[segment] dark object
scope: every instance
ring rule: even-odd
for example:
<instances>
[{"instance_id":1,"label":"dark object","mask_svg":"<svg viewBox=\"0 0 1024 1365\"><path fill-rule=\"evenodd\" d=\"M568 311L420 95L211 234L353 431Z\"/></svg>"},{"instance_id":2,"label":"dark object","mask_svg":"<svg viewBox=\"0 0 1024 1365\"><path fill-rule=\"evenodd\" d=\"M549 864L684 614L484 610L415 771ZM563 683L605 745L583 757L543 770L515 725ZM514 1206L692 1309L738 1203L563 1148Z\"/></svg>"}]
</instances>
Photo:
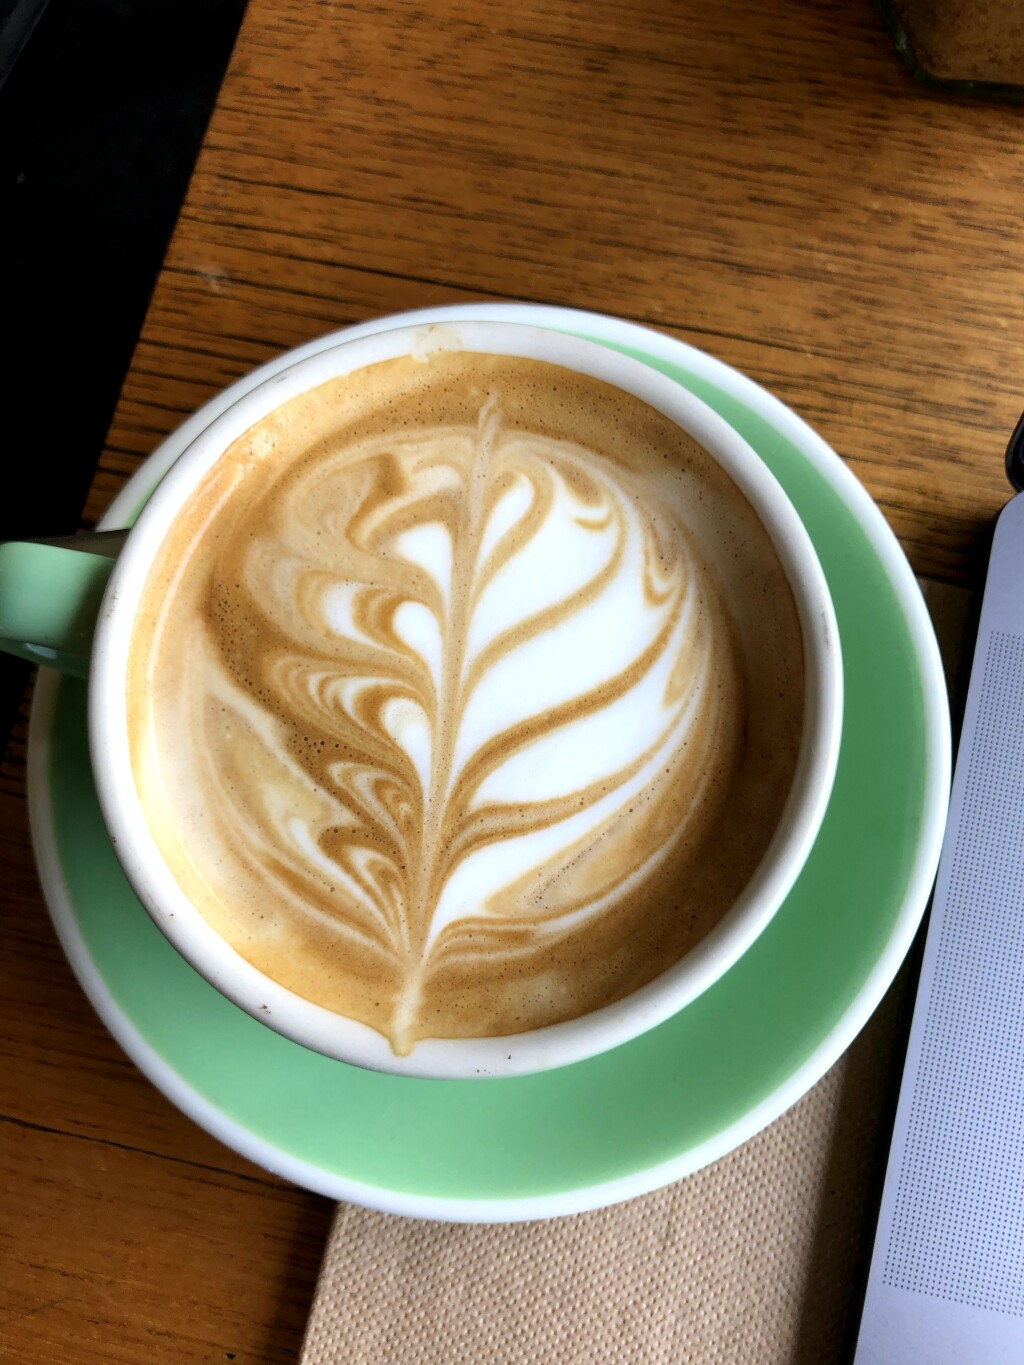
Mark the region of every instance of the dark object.
<instances>
[{"instance_id":1,"label":"dark object","mask_svg":"<svg viewBox=\"0 0 1024 1365\"><path fill-rule=\"evenodd\" d=\"M46 8L48 0L0 0L0 87L4 83Z\"/></svg>"},{"instance_id":2,"label":"dark object","mask_svg":"<svg viewBox=\"0 0 1024 1365\"><path fill-rule=\"evenodd\" d=\"M0 93L0 263L7 347L0 388L8 421L6 474L19 493L0 506L0 539L71 533L76 526L153 288L245 8L245 0L51 0ZM27 668L6 659L0 666L0 737L5 739L27 679ZM28 0L0 0L0 18L7 12L32 10Z\"/></svg>"},{"instance_id":3,"label":"dark object","mask_svg":"<svg viewBox=\"0 0 1024 1365\"><path fill-rule=\"evenodd\" d=\"M1024 4L1021 0L875 0L898 50L913 75L926 87L960 94L1019 102L1024 100Z\"/></svg>"},{"instance_id":4,"label":"dark object","mask_svg":"<svg viewBox=\"0 0 1024 1365\"><path fill-rule=\"evenodd\" d=\"M1024 492L1024 414L1022 414L1008 443L1005 462L1007 475L1012 485L1020 492Z\"/></svg>"}]
</instances>

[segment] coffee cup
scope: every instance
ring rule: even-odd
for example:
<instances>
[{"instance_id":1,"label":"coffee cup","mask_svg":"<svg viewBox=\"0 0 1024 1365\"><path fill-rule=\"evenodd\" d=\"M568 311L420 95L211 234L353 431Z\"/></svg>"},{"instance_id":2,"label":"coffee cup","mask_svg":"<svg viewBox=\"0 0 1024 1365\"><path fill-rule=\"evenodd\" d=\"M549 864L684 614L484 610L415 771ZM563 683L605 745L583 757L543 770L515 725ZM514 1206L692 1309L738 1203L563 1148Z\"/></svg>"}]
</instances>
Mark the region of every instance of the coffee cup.
<instances>
[{"instance_id":1,"label":"coffee cup","mask_svg":"<svg viewBox=\"0 0 1024 1365\"><path fill-rule=\"evenodd\" d=\"M770 920L802 869L822 820L835 773L842 713L841 650L828 588L806 531L774 477L729 424L666 376L593 342L520 324L472 322L403 327L339 343L282 369L217 416L170 468L125 539L91 554L65 544L0 545L0 647L87 676L90 751L101 808L119 860L143 907L192 966L250 1015L295 1041L345 1062L415 1077L503 1077L565 1065L626 1042L684 1007L733 965Z\"/></svg>"}]
</instances>

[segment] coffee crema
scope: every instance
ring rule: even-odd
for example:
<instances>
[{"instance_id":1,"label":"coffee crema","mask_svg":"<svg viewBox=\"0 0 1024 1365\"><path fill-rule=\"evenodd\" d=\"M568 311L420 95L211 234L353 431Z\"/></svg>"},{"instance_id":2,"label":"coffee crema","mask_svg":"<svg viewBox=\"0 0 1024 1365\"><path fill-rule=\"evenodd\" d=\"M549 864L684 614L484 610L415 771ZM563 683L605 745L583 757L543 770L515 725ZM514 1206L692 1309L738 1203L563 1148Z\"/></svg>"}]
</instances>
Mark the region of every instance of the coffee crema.
<instances>
[{"instance_id":1,"label":"coffee crema","mask_svg":"<svg viewBox=\"0 0 1024 1365\"><path fill-rule=\"evenodd\" d=\"M575 1018L624 997L677 962L721 921L758 865L778 825L795 770L804 716L804 649L793 595L766 531L742 493L706 452L668 419L622 390L541 361L460 352L378 363L288 401L231 445L194 493L156 557L137 613L127 688L132 765L148 823L163 857L191 903L242 957L298 995L380 1031L400 1055L422 1038L500 1037Z\"/></svg>"}]
</instances>

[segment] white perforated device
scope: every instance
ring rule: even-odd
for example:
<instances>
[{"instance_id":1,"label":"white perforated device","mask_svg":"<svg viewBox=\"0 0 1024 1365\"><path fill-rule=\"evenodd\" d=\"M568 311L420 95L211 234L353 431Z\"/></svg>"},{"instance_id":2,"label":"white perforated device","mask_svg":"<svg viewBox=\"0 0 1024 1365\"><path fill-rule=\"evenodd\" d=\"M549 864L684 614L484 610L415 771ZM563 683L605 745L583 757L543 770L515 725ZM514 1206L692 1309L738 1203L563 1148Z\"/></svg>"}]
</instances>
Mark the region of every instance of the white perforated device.
<instances>
[{"instance_id":1,"label":"white perforated device","mask_svg":"<svg viewBox=\"0 0 1024 1365\"><path fill-rule=\"evenodd\" d=\"M943 846L854 1365L1021 1365L1024 1360L1024 494L1019 494L1002 510L994 537Z\"/></svg>"}]
</instances>

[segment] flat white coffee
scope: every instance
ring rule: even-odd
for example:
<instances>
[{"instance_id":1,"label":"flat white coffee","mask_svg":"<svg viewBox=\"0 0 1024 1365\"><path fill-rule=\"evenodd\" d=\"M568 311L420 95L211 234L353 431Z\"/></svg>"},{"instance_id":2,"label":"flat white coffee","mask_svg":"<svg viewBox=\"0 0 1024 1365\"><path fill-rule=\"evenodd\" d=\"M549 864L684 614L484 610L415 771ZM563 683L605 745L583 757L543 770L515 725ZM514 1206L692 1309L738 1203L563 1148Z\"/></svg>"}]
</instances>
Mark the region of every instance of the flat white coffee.
<instances>
[{"instance_id":1,"label":"flat white coffee","mask_svg":"<svg viewBox=\"0 0 1024 1365\"><path fill-rule=\"evenodd\" d=\"M628 994L680 959L722 919L755 869L776 828L792 782L803 719L803 646L793 597L766 531L736 486L688 435L630 394L543 362L462 352L380 363L291 400L235 442L201 485L156 559L138 612L128 686L133 766L148 820L164 858L192 902L238 953L297 994L378 1029L403 1054L422 1037L504 1036L579 1016Z\"/></svg>"}]
</instances>

